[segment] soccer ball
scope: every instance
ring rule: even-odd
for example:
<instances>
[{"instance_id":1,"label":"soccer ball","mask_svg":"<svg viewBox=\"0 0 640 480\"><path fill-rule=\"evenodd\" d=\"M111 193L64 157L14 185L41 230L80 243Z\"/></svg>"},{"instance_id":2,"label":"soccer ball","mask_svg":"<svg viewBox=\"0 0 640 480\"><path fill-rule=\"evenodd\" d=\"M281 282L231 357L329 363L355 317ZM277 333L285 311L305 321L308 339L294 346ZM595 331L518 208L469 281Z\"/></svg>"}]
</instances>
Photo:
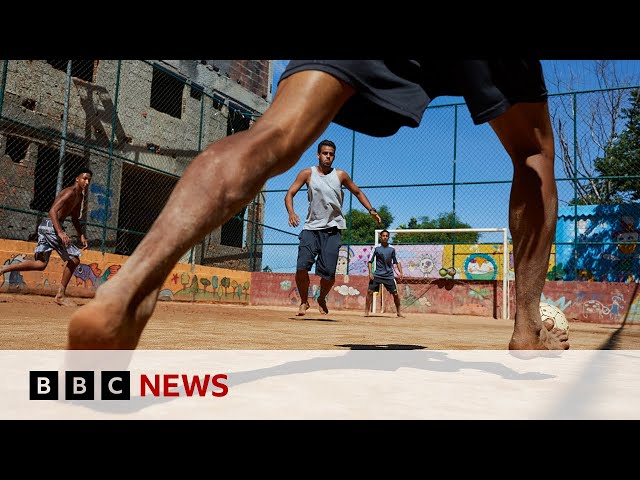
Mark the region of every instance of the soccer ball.
<instances>
[{"instance_id":1,"label":"soccer ball","mask_svg":"<svg viewBox=\"0 0 640 480\"><path fill-rule=\"evenodd\" d=\"M444 277L445 276L447 275L447 270L445 268L441 268L439 271L440 276Z\"/></svg>"},{"instance_id":2,"label":"soccer ball","mask_svg":"<svg viewBox=\"0 0 640 480\"><path fill-rule=\"evenodd\" d=\"M565 314L557 307L553 305L546 303L541 302L539 307L540 309L540 313L543 324L546 320L550 320L554 323L554 327L567 331L569 330L569 323Z\"/></svg>"}]
</instances>

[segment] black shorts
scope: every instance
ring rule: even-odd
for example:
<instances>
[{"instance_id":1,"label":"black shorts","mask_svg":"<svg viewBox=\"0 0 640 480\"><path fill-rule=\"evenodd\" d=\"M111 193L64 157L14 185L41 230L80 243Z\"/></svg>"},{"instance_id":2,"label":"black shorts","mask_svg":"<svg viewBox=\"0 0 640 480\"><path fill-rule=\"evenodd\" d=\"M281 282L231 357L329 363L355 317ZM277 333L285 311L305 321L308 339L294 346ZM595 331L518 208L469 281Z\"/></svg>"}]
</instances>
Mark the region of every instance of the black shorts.
<instances>
[{"instance_id":1,"label":"black shorts","mask_svg":"<svg viewBox=\"0 0 640 480\"><path fill-rule=\"evenodd\" d=\"M297 72L308 70L319 70L328 73L353 86L358 92L347 101L333 121L344 127L375 137L393 136L402 126L416 127L420 124L424 111L432 100L439 96L463 96L475 125L495 119L517 102L542 102L548 98L541 63L537 60L432 60L291 60L281 76L281 80Z\"/></svg>"},{"instance_id":2,"label":"black shorts","mask_svg":"<svg viewBox=\"0 0 640 480\"><path fill-rule=\"evenodd\" d=\"M326 280L332 279L335 275L341 242L341 231L336 227L319 230L302 230L299 235L300 244L299 242L297 265L297 270L305 270L309 271L314 263L316 263L315 273L319 276Z\"/></svg>"},{"instance_id":3,"label":"black shorts","mask_svg":"<svg viewBox=\"0 0 640 480\"><path fill-rule=\"evenodd\" d=\"M374 279L369 282L368 291L374 291L378 290L380 285L384 285L387 291L392 294L397 294L397 285L394 278L389 279L385 278L375 277L374 275Z\"/></svg>"}]
</instances>

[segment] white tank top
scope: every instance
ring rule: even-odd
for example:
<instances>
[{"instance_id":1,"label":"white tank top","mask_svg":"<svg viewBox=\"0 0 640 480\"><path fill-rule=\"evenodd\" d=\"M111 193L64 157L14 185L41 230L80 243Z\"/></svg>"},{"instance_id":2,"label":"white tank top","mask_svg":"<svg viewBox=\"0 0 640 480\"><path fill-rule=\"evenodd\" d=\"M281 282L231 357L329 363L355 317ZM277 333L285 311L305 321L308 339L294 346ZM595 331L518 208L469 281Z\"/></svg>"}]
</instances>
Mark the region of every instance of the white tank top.
<instances>
[{"instance_id":1,"label":"white tank top","mask_svg":"<svg viewBox=\"0 0 640 480\"><path fill-rule=\"evenodd\" d=\"M346 221L343 214L342 209L344 194L341 187L341 183L335 168L325 176L316 165L311 168L311 175L308 186L308 196L309 206L306 220L303 229L310 230L318 230L332 227L336 227L340 229L346 229Z\"/></svg>"}]
</instances>

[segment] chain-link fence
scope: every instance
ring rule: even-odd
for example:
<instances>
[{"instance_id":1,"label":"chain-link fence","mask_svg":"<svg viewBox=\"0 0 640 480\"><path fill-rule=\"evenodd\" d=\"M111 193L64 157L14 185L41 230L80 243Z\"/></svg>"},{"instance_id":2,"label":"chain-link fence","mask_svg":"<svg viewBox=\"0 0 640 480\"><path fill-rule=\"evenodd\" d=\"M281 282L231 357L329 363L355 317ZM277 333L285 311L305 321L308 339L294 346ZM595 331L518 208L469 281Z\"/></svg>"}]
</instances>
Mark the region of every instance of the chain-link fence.
<instances>
[{"instance_id":1,"label":"chain-link fence","mask_svg":"<svg viewBox=\"0 0 640 480\"><path fill-rule=\"evenodd\" d=\"M639 235L640 211L640 147L638 89L634 87L551 95L549 102L556 142L555 171L559 196L557 232L550 260L548 280L639 281L640 277ZM334 166L346 170L381 214L386 228L504 228L509 226L508 213L513 170L511 160L488 124L474 125L464 103L451 103L428 108L419 127L414 129L402 129L393 137L373 138L333 125L322 135L338 144ZM501 265L501 240L498 235L482 234L469 241L462 236L417 240L416 244L445 246L444 251L456 252L447 265L446 254L426 255L431 247L422 248L423 253L408 261L417 274L438 278L440 268L456 268L462 278L488 278L483 269ZM279 226L279 230L265 227L263 269L288 273L295 269L298 231L287 227L284 195L300 169L317 164L315 144L308 150L295 168L270 182L265 193L267 209L266 224ZM372 246L376 225L353 195L346 191L345 205L350 226L344 234L339 268L346 261L347 272L366 273L366 246ZM294 199L295 211L302 217L306 212L306 193L302 190ZM393 234L392 241L407 243ZM500 278L500 272L492 272L493 278Z\"/></svg>"},{"instance_id":2,"label":"chain-link fence","mask_svg":"<svg viewBox=\"0 0 640 480\"><path fill-rule=\"evenodd\" d=\"M135 249L166 203L173 188L188 164L208 143L248 128L258 113L245 110L231 98L219 95L157 63L137 60L5 60L1 61L0 107L0 238L34 241L40 219L48 213L54 199L63 188L72 185L79 171L88 167L94 172L86 199L81 220L85 225L90 249L127 256ZM261 222L260 201L256 199L221 227L208 235L181 260L200 264L247 270L254 266L253 256L259 255L261 238L252 228ZM251 238L253 250L247 249L246 238Z\"/></svg>"},{"instance_id":3,"label":"chain-link fence","mask_svg":"<svg viewBox=\"0 0 640 480\"><path fill-rule=\"evenodd\" d=\"M258 114L153 62L137 60L64 61L6 60L0 62L0 238L35 241L38 222L46 214L59 190L71 184L80 168L89 167L95 173L82 211L91 250L130 255L159 214L186 166L208 143L249 128ZM474 126L464 103L452 103L428 108L418 129L402 129L392 137L372 138L332 124L322 136L337 143L335 167L346 170L381 214L387 228L508 228L508 209L513 169L510 160L489 125ZM640 174L637 87L552 95L549 103L556 139L556 173L560 204L557 233L549 273L549 279L612 281L639 281ZM299 228L289 227L283 197L300 169L317 164L314 144L291 170L271 180L250 204L188 252L181 261L251 271L292 272L295 268ZM343 235L344 270L354 272L358 269L358 247L372 244L376 226L355 197L344 192L348 226ZM502 241L483 233L473 240L481 253ZM303 219L307 208L305 188L294 199L295 210ZM437 240L440 244L461 245L460 252L470 248L468 242L455 237Z\"/></svg>"}]
</instances>

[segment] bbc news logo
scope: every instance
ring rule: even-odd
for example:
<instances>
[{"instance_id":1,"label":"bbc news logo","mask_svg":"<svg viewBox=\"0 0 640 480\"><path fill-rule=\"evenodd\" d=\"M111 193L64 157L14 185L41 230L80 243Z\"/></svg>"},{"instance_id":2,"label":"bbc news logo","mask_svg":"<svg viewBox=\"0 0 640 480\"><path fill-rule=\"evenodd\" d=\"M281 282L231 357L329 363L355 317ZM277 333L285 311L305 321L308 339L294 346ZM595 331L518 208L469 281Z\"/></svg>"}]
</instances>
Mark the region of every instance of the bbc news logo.
<instances>
[{"instance_id":1,"label":"bbc news logo","mask_svg":"<svg viewBox=\"0 0 640 480\"><path fill-rule=\"evenodd\" d=\"M228 386L223 382L227 380L227 374L218 374L214 375L160 374L149 375L140 374L140 389L139 393L141 397L152 396L157 397L202 396L224 397L228 392ZM94 371L64 371L64 400L95 400L96 380ZM131 375L129 371L101 371L99 376L100 388L99 400L130 400L131 394ZM30 371L29 384L29 400L58 400L60 396L60 371Z\"/></svg>"}]
</instances>

